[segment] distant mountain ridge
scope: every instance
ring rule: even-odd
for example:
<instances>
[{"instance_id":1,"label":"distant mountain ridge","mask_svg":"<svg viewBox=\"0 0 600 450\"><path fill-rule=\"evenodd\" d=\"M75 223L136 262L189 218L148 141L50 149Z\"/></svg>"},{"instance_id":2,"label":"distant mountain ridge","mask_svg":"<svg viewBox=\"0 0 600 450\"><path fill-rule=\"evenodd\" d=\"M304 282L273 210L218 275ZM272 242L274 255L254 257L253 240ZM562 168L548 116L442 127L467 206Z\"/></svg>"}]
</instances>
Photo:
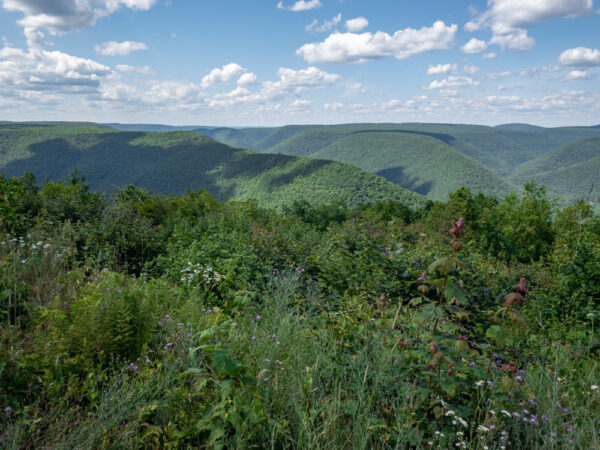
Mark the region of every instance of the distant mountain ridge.
<instances>
[{"instance_id":1,"label":"distant mountain ridge","mask_svg":"<svg viewBox=\"0 0 600 450\"><path fill-rule=\"evenodd\" d=\"M321 203L343 200L352 205L388 199L400 201L408 205L416 206L424 204L424 198L382 178L351 165L333 161L261 153L233 148L197 132L185 131L156 132L120 131L93 125L53 125L0 124L0 171L9 176L32 172L38 179L65 180L76 167L94 190L106 190L119 189L131 184L163 194L177 194L190 190L205 189L220 200L256 198L263 206L279 206L300 199Z\"/></svg>"},{"instance_id":2,"label":"distant mountain ridge","mask_svg":"<svg viewBox=\"0 0 600 450\"><path fill-rule=\"evenodd\" d=\"M20 146L14 130L27 129L29 142L38 152L41 144L31 137L47 128L57 128L46 136L45 146L56 149L60 139L66 139L69 148L77 151L62 155L60 163L49 159L45 162L55 169L59 166L71 167L73 154L80 165L94 158L81 156L88 147L104 151L105 146L87 142L92 134L120 129L124 133L150 133L145 141L146 154L138 156L141 167L149 164L148 157L157 163L148 169L154 180L162 179L159 184L148 183L144 185L165 193L187 184L193 188L206 186L220 198L248 198L253 195L265 202L300 195L301 187L312 190L308 179L317 184L324 182L324 176L333 177L335 187L326 195L326 182L313 196L330 198L348 196L350 202L358 201L360 197L350 185L352 179L344 180L351 172L370 187L369 197L378 189L389 193L391 188L378 177L367 180L363 169L392 183L400 190L390 194L395 198L407 198L409 202L422 202L422 195L434 200L446 200L448 193L463 185L474 191L501 197L510 192L518 191L525 182L532 180L547 185L549 194L565 203L581 198L598 205L596 174L600 168L600 126L547 128L518 123L494 126L423 123L365 123L330 125L291 125L280 127L247 127L174 126L155 124L105 124L37 122L19 123L3 122L0 129L13 129L12 134L0 134L0 171L34 165L40 158L26 159L27 147ZM199 170L203 179L190 174L185 158L194 163L200 156L189 149L201 146L212 155ZM115 138L115 146L125 148L125 155L109 154L114 161L130 158L126 164L134 164L134 146L127 140L120 142ZM164 145L176 153L165 159L154 143L162 141L164 132L173 142ZM229 168L210 166L220 152L234 152L222 163ZM97 186L106 186L105 180L121 181L132 179L133 173L120 179L104 172ZM165 182L170 178L177 178L177 172L169 166L175 165L189 179ZM235 165L255 167L250 174L230 168ZM200 144L193 139L204 134L213 140ZM277 179L274 185L256 181L261 179ZM326 160L330 163L311 163L312 159ZM333 167L332 161L348 164ZM141 172L137 184L144 182ZM39 173L47 170L38 165ZM95 162L88 170L96 170Z\"/></svg>"}]
</instances>

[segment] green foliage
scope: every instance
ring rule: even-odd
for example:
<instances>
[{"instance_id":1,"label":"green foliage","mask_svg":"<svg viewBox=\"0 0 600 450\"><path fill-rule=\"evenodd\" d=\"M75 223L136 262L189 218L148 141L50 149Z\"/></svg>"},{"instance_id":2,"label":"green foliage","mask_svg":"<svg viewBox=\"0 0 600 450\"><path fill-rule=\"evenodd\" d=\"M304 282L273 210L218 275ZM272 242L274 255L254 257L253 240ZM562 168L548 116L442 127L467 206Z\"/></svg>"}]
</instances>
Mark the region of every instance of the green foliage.
<instances>
[{"instance_id":1,"label":"green foliage","mask_svg":"<svg viewBox=\"0 0 600 450\"><path fill-rule=\"evenodd\" d=\"M81 358L89 358L105 364L113 359L135 359L152 338L160 312L165 307L167 292L159 283L146 285L143 281L130 280L121 275L109 272L101 272L96 279L85 288L78 299L73 302L67 330L69 337L71 352Z\"/></svg>"},{"instance_id":2,"label":"green foliage","mask_svg":"<svg viewBox=\"0 0 600 450\"><path fill-rule=\"evenodd\" d=\"M32 180L2 179L11 189L12 231L0 248L0 280L3 315L0 323L0 447L5 448L432 448L561 448L597 446L599 423L594 411L600 408L597 323L600 280L600 222L586 202L560 210L545 198L544 189L531 184L520 194L498 199L462 188L451 194L448 203L437 202L417 211L390 199L354 207L337 201L321 204L299 201L279 210L263 208L255 201L220 203L204 190L166 198L131 185L109 195L92 194L76 173L68 184L47 182L39 190ZM456 227L458 217L465 218L464 235ZM23 204L37 205L33 215ZM158 144L169 147L167 134Z\"/></svg>"}]
</instances>

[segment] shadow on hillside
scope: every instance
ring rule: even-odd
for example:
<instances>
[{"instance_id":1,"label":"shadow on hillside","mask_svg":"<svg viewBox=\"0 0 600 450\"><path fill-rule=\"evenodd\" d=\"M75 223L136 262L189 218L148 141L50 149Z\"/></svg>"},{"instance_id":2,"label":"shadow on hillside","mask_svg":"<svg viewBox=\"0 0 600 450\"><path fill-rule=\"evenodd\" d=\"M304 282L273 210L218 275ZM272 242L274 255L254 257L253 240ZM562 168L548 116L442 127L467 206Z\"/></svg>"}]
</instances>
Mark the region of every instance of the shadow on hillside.
<instances>
[{"instance_id":1,"label":"shadow on hillside","mask_svg":"<svg viewBox=\"0 0 600 450\"><path fill-rule=\"evenodd\" d=\"M107 190L120 189L130 184L162 194L179 194L191 190L205 189L220 200L229 198L233 193L233 188L224 188L217 184L217 175L212 174L218 167L229 163L239 151L215 142L193 144L185 141L166 147L155 145L138 145L131 142L145 135L141 132L92 133L74 136L71 141L63 138L49 139L29 146L29 151L33 154L28 158L10 162L0 169L9 176L19 176L26 172L32 172L40 182L46 178L55 181L59 179L67 180L71 171L77 167L80 174L84 175L92 190Z\"/></svg>"},{"instance_id":2,"label":"shadow on hillside","mask_svg":"<svg viewBox=\"0 0 600 450\"><path fill-rule=\"evenodd\" d=\"M266 170L280 170L285 171L287 166L297 161L297 157L279 154L252 153L244 152L239 152L233 159L230 164L218 169L217 173L224 178L229 179L238 177L245 178L252 178L262 175ZM297 177L308 176L317 170L331 163L331 161L313 159L304 161L292 169L280 174L269 174L262 179L261 183L268 192L282 186L293 182Z\"/></svg>"},{"instance_id":3,"label":"shadow on hillside","mask_svg":"<svg viewBox=\"0 0 600 450\"><path fill-rule=\"evenodd\" d=\"M350 134L376 133L395 133L412 134L421 135L437 139L449 145L451 145L459 139L447 134L439 133L427 132L415 130L388 130L382 129L380 130L359 130Z\"/></svg>"},{"instance_id":4,"label":"shadow on hillside","mask_svg":"<svg viewBox=\"0 0 600 450\"><path fill-rule=\"evenodd\" d=\"M376 172L376 174L395 184L396 184L404 188L418 193L425 196L430 192L433 187L433 182L430 181L426 182L420 182L418 178L411 177L404 173L403 167L395 167L386 169Z\"/></svg>"},{"instance_id":5,"label":"shadow on hillside","mask_svg":"<svg viewBox=\"0 0 600 450\"><path fill-rule=\"evenodd\" d=\"M297 177L303 177L310 176L314 172L332 163L331 161L314 159L300 165L289 172L277 176L273 176L268 182L269 191L275 189L284 185L292 183Z\"/></svg>"}]
</instances>

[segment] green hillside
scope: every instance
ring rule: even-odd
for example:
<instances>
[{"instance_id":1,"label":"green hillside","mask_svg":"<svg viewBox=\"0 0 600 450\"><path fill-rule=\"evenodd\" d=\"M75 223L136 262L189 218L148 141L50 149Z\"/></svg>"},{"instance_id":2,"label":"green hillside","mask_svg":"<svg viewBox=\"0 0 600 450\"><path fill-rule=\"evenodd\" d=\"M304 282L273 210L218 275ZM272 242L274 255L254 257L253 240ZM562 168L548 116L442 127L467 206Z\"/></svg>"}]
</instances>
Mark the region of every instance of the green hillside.
<instances>
[{"instance_id":1,"label":"green hillside","mask_svg":"<svg viewBox=\"0 0 600 450\"><path fill-rule=\"evenodd\" d=\"M212 130L213 128L209 127L187 126L176 126L157 124L130 124L110 123L105 124L105 125L120 131L131 131L154 132L184 131L197 131L203 133L207 130Z\"/></svg>"},{"instance_id":2,"label":"green hillside","mask_svg":"<svg viewBox=\"0 0 600 450\"><path fill-rule=\"evenodd\" d=\"M569 204L583 198L587 202L593 204L595 210L598 211L600 204L600 178L598 174L600 173L600 156L582 162L558 169L554 171L538 175L534 179L537 183L544 184L548 187L548 191L550 195L560 199L562 204Z\"/></svg>"},{"instance_id":3,"label":"green hillside","mask_svg":"<svg viewBox=\"0 0 600 450\"><path fill-rule=\"evenodd\" d=\"M270 135L275 130L272 128L251 128L239 129L222 127L213 129L199 128L194 130L205 134L218 141L230 146L254 150L258 143Z\"/></svg>"},{"instance_id":4,"label":"green hillside","mask_svg":"<svg viewBox=\"0 0 600 450\"><path fill-rule=\"evenodd\" d=\"M549 193L567 203L577 200L581 198L596 205L596 210L600 201L599 172L600 174L600 137L592 137L564 146L547 153L519 167L511 178L516 183L521 183L531 180L548 186Z\"/></svg>"},{"instance_id":5,"label":"green hillside","mask_svg":"<svg viewBox=\"0 0 600 450\"><path fill-rule=\"evenodd\" d=\"M393 199L413 205L422 204L422 197L386 181L382 178L347 164L281 155L270 155L236 149L217 142L204 135L193 132L176 132L154 133L114 131L94 126L55 126L45 125L27 126L11 124L0 126L0 171L10 175L20 175L27 171L34 173L38 179L66 179L75 167L85 176L93 190L113 190L132 184L163 194L177 194L190 190L205 189L220 199L239 199L256 198L262 205L277 206L302 198L315 202L328 202L341 199L352 205L382 199Z\"/></svg>"},{"instance_id":6,"label":"green hillside","mask_svg":"<svg viewBox=\"0 0 600 450\"><path fill-rule=\"evenodd\" d=\"M347 162L379 175L396 184L434 199L442 200L447 198L448 193L452 192L461 186L466 185L474 191L500 196L518 189L479 164L437 139L419 134L402 132L385 132L377 131L355 133L340 139L311 156L315 157Z\"/></svg>"},{"instance_id":7,"label":"green hillside","mask_svg":"<svg viewBox=\"0 0 600 450\"><path fill-rule=\"evenodd\" d=\"M535 178L548 172L567 167L600 156L600 137L593 137L560 147L524 164L517 168L511 178L513 180L520 183Z\"/></svg>"}]
</instances>

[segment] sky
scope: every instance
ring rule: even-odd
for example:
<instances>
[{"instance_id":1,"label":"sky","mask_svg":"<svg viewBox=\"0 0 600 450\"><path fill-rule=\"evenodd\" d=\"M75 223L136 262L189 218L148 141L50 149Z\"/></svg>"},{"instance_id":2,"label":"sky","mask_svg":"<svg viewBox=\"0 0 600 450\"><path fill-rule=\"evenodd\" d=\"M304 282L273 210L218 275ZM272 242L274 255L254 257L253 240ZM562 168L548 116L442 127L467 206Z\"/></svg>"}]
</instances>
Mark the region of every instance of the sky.
<instances>
[{"instance_id":1,"label":"sky","mask_svg":"<svg viewBox=\"0 0 600 450\"><path fill-rule=\"evenodd\" d=\"M289 124L371 122L437 122L493 125L520 122L545 126L600 125L600 0L163 0L0 0L0 120L52 120L221 126L277 126Z\"/></svg>"}]
</instances>

